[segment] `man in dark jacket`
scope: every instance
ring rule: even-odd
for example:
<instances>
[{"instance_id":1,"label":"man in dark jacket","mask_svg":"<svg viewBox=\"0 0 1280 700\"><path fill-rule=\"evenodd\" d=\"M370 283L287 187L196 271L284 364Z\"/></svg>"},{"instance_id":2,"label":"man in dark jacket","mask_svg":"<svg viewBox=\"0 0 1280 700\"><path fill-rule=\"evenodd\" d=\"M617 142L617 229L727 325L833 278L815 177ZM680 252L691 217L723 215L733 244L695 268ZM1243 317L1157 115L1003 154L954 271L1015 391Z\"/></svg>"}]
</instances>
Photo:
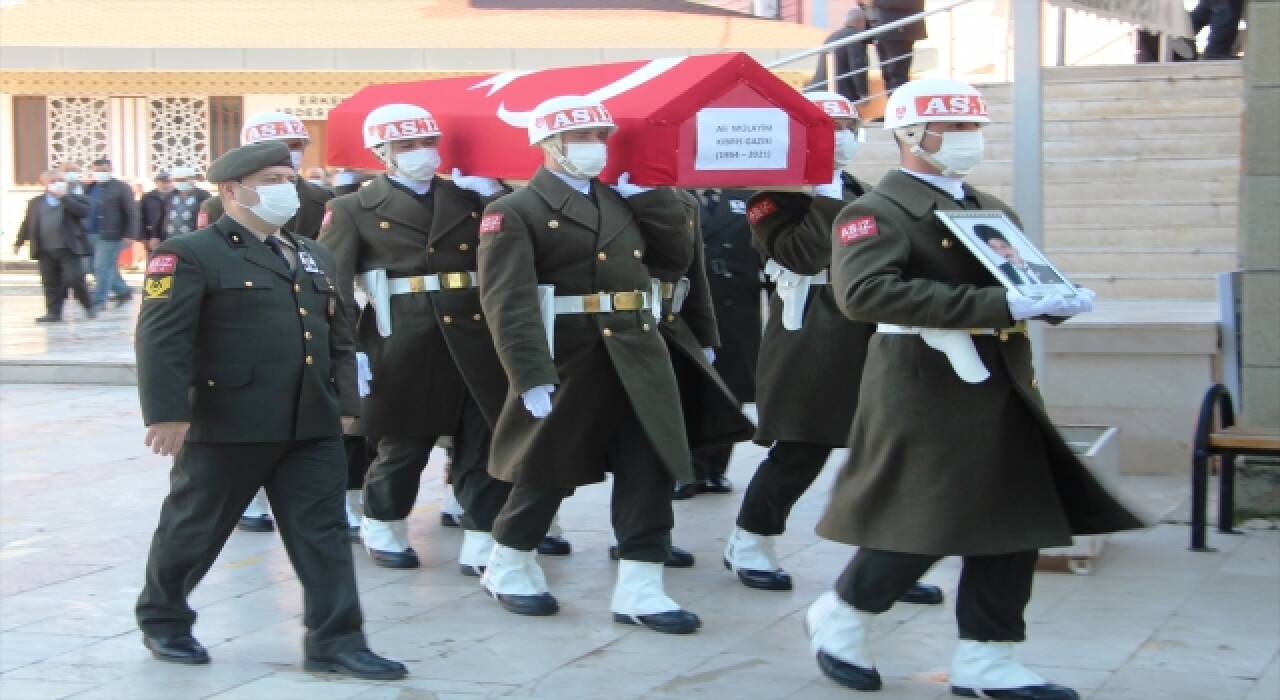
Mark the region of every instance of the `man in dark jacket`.
<instances>
[{"instance_id":1,"label":"man in dark jacket","mask_svg":"<svg viewBox=\"0 0 1280 700\"><path fill-rule=\"evenodd\" d=\"M81 257L88 255L89 248L81 223L82 218L89 213L89 202L83 195L68 194L66 183L59 172L47 171L40 175L40 182L45 185L45 192L31 200L13 247L16 254L25 242L30 242L30 258L37 260L46 301L46 314L36 319L36 323L49 323L62 321L62 308L68 288L72 290L90 318L96 316L87 288Z\"/></svg>"},{"instance_id":2,"label":"man in dark jacket","mask_svg":"<svg viewBox=\"0 0 1280 700\"><path fill-rule=\"evenodd\" d=\"M113 294L117 305L125 304L131 297L131 291L119 272L118 257L125 244L139 235L139 212L133 191L129 184L114 177L110 159L101 158L92 163L92 181L86 185L86 196L90 205L89 213L84 222L86 233L93 242L93 271L95 278L95 287L92 298L95 306L104 305L109 293Z\"/></svg>"},{"instance_id":3,"label":"man in dark jacket","mask_svg":"<svg viewBox=\"0 0 1280 700\"><path fill-rule=\"evenodd\" d=\"M155 188L143 195L140 201L140 212L143 240L149 251L154 250L165 238L164 228L166 215L166 203L169 193L173 188L170 176L167 172L158 172L154 178Z\"/></svg>"},{"instance_id":4,"label":"man in dark jacket","mask_svg":"<svg viewBox=\"0 0 1280 700\"><path fill-rule=\"evenodd\" d=\"M921 20L878 35L875 40L886 91L891 92L908 81L912 58L913 42L927 38L926 24ZM924 11L924 0L859 0L867 7L868 17L872 26L884 25Z\"/></svg>"},{"instance_id":5,"label":"man in dark jacket","mask_svg":"<svg viewBox=\"0 0 1280 700\"><path fill-rule=\"evenodd\" d=\"M867 45L865 41L859 41L834 49L835 59L835 76L842 76L854 70L862 69L862 71L852 76L837 78L834 90L855 103L869 95L866 69L868 64ZM824 45L834 42L865 30L867 26L866 15L861 7L856 6L847 13L844 25L824 39ZM829 90L826 54L821 54L818 65L808 90Z\"/></svg>"}]
</instances>

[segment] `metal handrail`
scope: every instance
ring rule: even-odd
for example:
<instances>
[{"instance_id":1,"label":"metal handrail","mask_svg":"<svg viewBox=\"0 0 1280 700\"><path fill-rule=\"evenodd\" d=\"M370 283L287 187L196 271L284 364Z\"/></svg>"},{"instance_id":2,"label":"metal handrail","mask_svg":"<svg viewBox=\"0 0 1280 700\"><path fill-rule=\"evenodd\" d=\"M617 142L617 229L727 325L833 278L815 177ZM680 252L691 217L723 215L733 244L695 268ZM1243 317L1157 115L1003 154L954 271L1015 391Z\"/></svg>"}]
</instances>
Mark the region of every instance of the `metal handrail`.
<instances>
[{"instance_id":1,"label":"metal handrail","mask_svg":"<svg viewBox=\"0 0 1280 700\"><path fill-rule=\"evenodd\" d=\"M776 60L766 65L768 69L772 70L811 56L819 54L854 43L864 41L884 33L919 21L929 16L951 10L974 0L953 0L944 5L923 11L895 21L873 27L844 38Z\"/></svg>"}]
</instances>

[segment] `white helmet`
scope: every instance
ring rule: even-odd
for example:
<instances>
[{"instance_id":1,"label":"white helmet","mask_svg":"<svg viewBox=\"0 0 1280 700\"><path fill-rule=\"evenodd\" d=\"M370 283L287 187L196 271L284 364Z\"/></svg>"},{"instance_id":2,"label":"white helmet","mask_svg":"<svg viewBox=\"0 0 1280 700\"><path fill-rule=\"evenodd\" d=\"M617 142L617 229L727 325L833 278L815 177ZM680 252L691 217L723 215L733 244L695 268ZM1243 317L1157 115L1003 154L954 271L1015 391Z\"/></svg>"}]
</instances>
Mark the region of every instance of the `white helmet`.
<instances>
[{"instance_id":1,"label":"white helmet","mask_svg":"<svg viewBox=\"0 0 1280 700\"><path fill-rule=\"evenodd\" d=\"M600 102L581 96L562 96L548 99L536 106L531 112L528 127L529 145L536 145L549 137L571 130L607 127L611 133L617 129L611 115Z\"/></svg>"},{"instance_id":2,"label":"white helmet","mask_svg":"<svg viewBox=\"0 0 1280 700\"><path fill-rule=\"evenodd\" d=\"M362 129L365 148L372 149L387 142L437 136L441 134L437 123L429 111L417 105L396 103L381 106L371 111L364 120Z\"/></svg>"},{"instance_id":3,"label":"white helmet","mask_svg":"<svg viewBox=\"0 0 1280 700\"><path fill-rule=\"evenodd\" d=\"M844 96L834 92L826 91L810 91L802 94L811 102L820 108L829 116L834 119L854 119L861 123L861 118L855 105Z\"/></svg>"},{"instance_id":4,"label":"white helmet","mask_svg":"<svg viewBox=\"0 0 1280 700\"><path fill-rule=\"evenodd\" d=\"M295 116L281 112L266 112L250 117L243 126L241 133L241 144L249 144L264 141L301 139L309 141L310 137L306 127L302 121Z\"/></svg>"},{"instance_id":5,"label":"white helmet","mask_svg":"<svg viewBox=\"0 0 1280 700\"><path fill-rule=\"evenodd\" d=\"M885 129L891 130L914 125L936 122L960 122L986 124L990 123L987 110L987 103L979 91L971 85L957 80L936 78L914 80L906 83L896 89L887 101L883 125Z\"/></svg>"}]
</instances>

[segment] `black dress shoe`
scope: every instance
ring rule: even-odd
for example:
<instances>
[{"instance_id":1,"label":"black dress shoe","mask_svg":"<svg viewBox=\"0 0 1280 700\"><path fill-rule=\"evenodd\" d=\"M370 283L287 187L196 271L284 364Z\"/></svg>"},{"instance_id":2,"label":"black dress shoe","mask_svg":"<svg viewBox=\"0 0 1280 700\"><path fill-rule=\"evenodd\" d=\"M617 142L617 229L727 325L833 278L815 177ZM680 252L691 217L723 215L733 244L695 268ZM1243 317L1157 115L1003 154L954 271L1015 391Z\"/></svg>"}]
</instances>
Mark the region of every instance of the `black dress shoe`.
<instances>
[{"instance_id":1,"label":"black dress shoe","mask_svg":"<svg viewBox=\"0 0 1280 700\"><path fill-rule=\"evenodd\" d=\"M818 666L824 675L843 686L862 691L871 691L880 690L882 686L882 680L877 669L866 669L837 659L823 651L819 651L817 655Z\"/></svg>"},{"instance_id":2,"label":"black dress shoe","mask_svg":"<svg viewBox=\"0 0 1280 700\"><path fill-rule=\"evenodd\" d=\"M690 568L694 566L695 562L695 556L690 552L674 545L670 549L670 553L668 557L664 562L664 566L670 568ZM609 553L610 559L615 561L619 559L618 550L616 545L609 546Z\"/></svg>"},{"instance_id":3,"label":"black dress shoe","mask_svg":"<svg viewBox=\"0 0 1280 700\"><path fill-rule=\"evenodd\" d=\"M941 604L944 600L944 595L942 591L939 587L927 584L915 583L903 594L899 597L899 602L927 605L934 605Z\"/></svg>"},{"instance_id":4,"label":"black dress shoe","mask_svg":"<svg viewBox=\"0 0 1280 700\"><path fill-rule=\"evenodd\" d=\"M144 635L143 640L144 646L151 651L154 657L160 660L175 663L194 665L207 664L210 660L208 653L205 649L195 638L188 634L181 634L165 638L153 637Z\"/></svg>"},{"instance_id":5,"label":"black dress shoe","mask_svg":"<svg viewBox=\"0 0 1280 700\"><path fill-rule=\"evenodd\" d=\"M420 562L415 550L411 547L402 552L391 552L372 549L368 549L371 558L375 564L381 567L395 569L408 569L419 568Z\"/></svg>"},{"instance_id":6,"label":"black dress shoe","mask_svg":"<svg viewBox=\"0 0 1280 700\"><path fill-rule=\"evenodd\" d=\"M460 517L451 513L441 512L440 517L440 522L442 527L448 527L457 528L461 527L461 522Z\"/></svg>"},{"instance_id":7,"label":"black dress shoe","mask_svg":"<svg viewBox=\"0 0 1280 700\"><path fill-rule=\"evenodd\" d=\"M568 540L562 537L547 535L543 539L537 546L537 553L548 556L565 556L571 554L571 545Z\"/></svg>"},{"instance_id":8,"label":"black dress shoe","mask_svg":"<svg viewBox=\"0 0 1280 700\"><path fill-rule=\"evenodd\" d=\"M57 323L62 322L62 318L60 316L56 316L48 314L38 317L33 320L37 323Z\"/></svg>"},{"instance_id":9,"label":"black dress shoe","mask_svg":"<svg viewBox=\"0 0 1280 700\"><path fill-rule=\"evenodd\" d=\"M238 523L237 528L243 531L250 532L261 533L272 532L274 529L274 524L270 515L265 514L260 516L241 516Z\"/></svg>"},{"instance_id":10,"label":"black dress shoe","mask_svg":"<svg viewBox=\"0 0 1280 700\"><path fill-rule=\"evenodd\" d=\"M403 678L407 675L407 668L401 663L384 658L367 650L339 652L331 657L305 659L304 670L309 672L332 673L368 680L395 680Z\"/></svg>"},{"instance_id":11,"label":"black dress shoe","mask_svg":"<svg viewBox=\"0 0 1280 700\"><path fill-rule=\"evenodd\" d=\"M485 571L486 567L478 565L459 564L460 573L465 576L474 577L481 577Z\"/></svg>"},{"instance_id":12,"label":"black dress shoe","mask_svg":"<svg viewBox=\"0 0 1280 700\"><path fill-rule=\"evenodd\" d=\"M698 482L697 489L699 493L709 493L724 494L731 493L733 488L732 482L722 475L711 475Z\"/></svg>"},{"instance_id":13,"label":"black dress shoe","mask_svg":"<svg viewBox=\"0 0 1280 700\"><path fill-rule=\"evenodd\" d=\"M635 625L639 624L658 632L669 634L690 634L695 632L702 626L697 614L681 609L649 615L628 615L614 612L614 621L622 624Z\"/></svg>"},{"instance_id":14,"label":"black dress shoe","mask_svg":"<svg viewBox=\"0 0 1280 700\"><path fill-rule=\"evenodd\" d=\"M491 596L496 599L503 608L512 613L531 616L545 616L552 615L558 612L559 608L557 600L549 593L526 595L490 593Z\"/></svg>"},{"instance_id":15,"label":"black dress shoe","mask_svg":"<svg viewBox=\"0 0 1280 700\"><path fill-rule=\"evenodd\" d=\"M1079 700L1079 695L1074 689L1051 683L1047 684L1008 689L985 689L981 690L951 686L952 694L957 696L968 697L1010 698L1016 700Z\"/></svg>"},{"instance_id":16,"label":"black dress shoe","mask_svg":"<svg viewBox=\"0 0 1280 700\"><path fill-rule=\"evenodd\" d=\"M793 586L792 580L789 574L783 570L769 571L746 569L734 569L728 560L724 559L725 568L735 572L741 583L748 587L762 590L785 591L792 590Z\"/></svg>"},{"instance_id":17,"label":"black dress shoe","mask_svg":"<svg viewBox=\"0 0 1280 700\"><path fill-rule=\"evenodd\" d=\"M673 488L672 500L685 500L693 498L699 491L699 484L696 482L677 482Z\"/></svg>"}]
</instances>

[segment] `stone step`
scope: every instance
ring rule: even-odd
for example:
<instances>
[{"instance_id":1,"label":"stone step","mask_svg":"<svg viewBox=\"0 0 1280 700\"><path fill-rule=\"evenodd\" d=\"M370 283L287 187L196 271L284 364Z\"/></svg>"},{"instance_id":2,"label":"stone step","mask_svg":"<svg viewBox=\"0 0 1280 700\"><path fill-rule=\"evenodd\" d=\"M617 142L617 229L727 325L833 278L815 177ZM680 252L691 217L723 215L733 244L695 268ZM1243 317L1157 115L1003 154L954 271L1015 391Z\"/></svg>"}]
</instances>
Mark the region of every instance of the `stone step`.
<instances>
[{"instance_id":1,"label":"stone step","mask_svg":"<svg viewBox=\"0 0 1280 700\"><path fill-rule=\"evenodd\" d=\"M1153 249L1147 250L1121 249L1084 251L1056 249L1051 248L1048 253L1053 263L1069 275L1081 273L1122 276L1145 274L1215 273L1236 269L1238 265L1235 250L1199 252L1175 249Z\"/></svg>"},{"instance_id":2,"label":"stone step","mask_svg":"<svg viewBox=\"0 0 1280 700\"><path fill-rule=\"evenodd\" d=\"M1050 249L1075 247L1092 248L1115 248L1119 249L1169 246L1175 248L1198 249L1236 250L1238 243L1238 229L1233 226L1207 227L1193 224L1180 226L1152 227L1112 227L1097 225L1063 225L1051 220L1045 230L1045 243Z\"/></svg>"},{"instance_id":3,"label":"stone step","mask_svg":"<svg viewBox=\"0 0 1280 700\"><path fill-rule=\"evenodd\" d=\"M1122 157L1118 158L1064 158L1045 161L1044 178L1046 186L1060 182L1137 181L1161 182L1173 177L1186 181L1237 178L1240 166L1238 157L1182 158L1154 157L1150 158ZM975 185L984 188L994 185L1006 185L1012 183L1012 161L1007 159L990 159L984 161L967 180ZM898 167L898 160L858 158L851 170L858 177L875 183L889 169Z\"/></svg>"},{"instance_id":4,"label":"stone step","mask_svg":"<svg viewBox=\"0 0 1280 700\"><path fill-rule=\"evenodd\" d=\"M1045 206L1045 220L1061 224L1094 224L1115 227L1189 224L1228 227L1237 225L1237 204L1197 203L1171 204L1154 207L1134 206L1125 202L1101 202L1088 205Z\"/></svg>"},{"instance_id":5,"label":"stone step","mask_svg":"<svg viewBox=\"0 0 1280 700\"><path fill-rule=\"evenodd\" d=\"M1227 116L1241 114L1244 102L1239 96L1223 97L1201 97L1187 100L1172 98L1154 98L1142 100L1083 99L1059 102L1046 102L1041 110L1045 120L1066 119L1073 120L1088 119L1101 120L1118 117L1162 117L1174 114L1189 118L1198 118L1202 116ZM1013 106L1003 103L994 103L988 105L988 113L993 121L1011 122Z\"/></svg>"},{"instance_id":6,"label":"stone step","mask_svg":"<svg viewBox=\"0 0 1280 700\"><path fill-rule=\"evenodd\" d=\"M1044 159L1139 157L1235 157L1239 154L1240 140L1237 134L1184 135L1168 138L1130 139L1124 138L1097 138L1043 141L1041 151ZM890 161L898 156L898 145L887 140L862 143L857 156L860 160ZM984 158L996 160L1012 159L1013 145L1010 140L992 140L985 143Z\"/></svg>"},{"instance_id":7,"label":"stone step","mask_svg":"<svg viewBox=\"0 0 1280 700\"><path fill-rule=\"evenodd\" d=\"M1212 61L1206 62L1134 64L1120 65L1058 66L1047 66L1042 69L1042 79L1046 84L1057 83L1083 82L1089 84L1107 81L1141 80L1158 82L1167 80L1190 79L1240 78L1243 74L1242 61Z\"/></svg>"},{"instance_id":8,"label":"stone step","mask_svg":"<svg viewBox=\"0 0 1280 700\"><path fill-rule=\"evenodd\" d=\"M1058 81L1043 80L1043 97L1046 102L1065 100L1094 99L1148 100L1153 99L1240 96L1243 90L1243 77L1238 73L1232 76L1181 76L1155 80L1120 78L1115 79ZM978 86L980 90L989 103L1009 103L1012 98L1013 86L1008 83Z\"/></svg>"},{"instance_id":9,"label":"stone step","mask_svg":"<svg viewBox=\"0 0 1280 700\"><path fill-rule=\"evenodd\" d=\"M1100 182L1060 182L1046 183L1044 190L1045 200L1048 205L1086 202L1121 201L1132 204L1159 204L1198 201L1233 204L1238 202L1239 178L1219 178L1200 181L1191 181L1180 179L1159 182L1141 181ZM1007 185L1007 194L1011 194L1012 187Z\"/></svg>"},{"instance_id":10,"label":"stone step","mask_svg":"<svg viewBox=\"0 0 1280 700\"><path fill-rule=\"evenodd\" d=\"M1095 120L1055 120L1042 122L1042 137L1047 141L1073 140L1078 139L1109 142L1127 139L1137 139L1200 138L1206 135L1232 135L1239 141L1240 116L1235 114L1188 119L1181 116L1168 116L1110 119L1102 124ZM983 129L987 142L1012 139L1013 125L1007 121L988 125ZM868 128L868 136L882 135L886 142L891 141L891 134L875 126Z\"/></svg>"},{"instance_id":11,"label":"stone step","mask_svg":"<svg viewBox=\"0 0 1280 700\"><path fill-rule=\"evenodd\" d=\"M1212 273L1167 273L1147 275L1129 275L1123 276L1094 273L1068 273L1074 283L1088 287L1097 293L1100 299L1109 301L1132 300L1169 300L1210 301L1216 298L1216 279Z\"/></svg>"}]
</instances>

